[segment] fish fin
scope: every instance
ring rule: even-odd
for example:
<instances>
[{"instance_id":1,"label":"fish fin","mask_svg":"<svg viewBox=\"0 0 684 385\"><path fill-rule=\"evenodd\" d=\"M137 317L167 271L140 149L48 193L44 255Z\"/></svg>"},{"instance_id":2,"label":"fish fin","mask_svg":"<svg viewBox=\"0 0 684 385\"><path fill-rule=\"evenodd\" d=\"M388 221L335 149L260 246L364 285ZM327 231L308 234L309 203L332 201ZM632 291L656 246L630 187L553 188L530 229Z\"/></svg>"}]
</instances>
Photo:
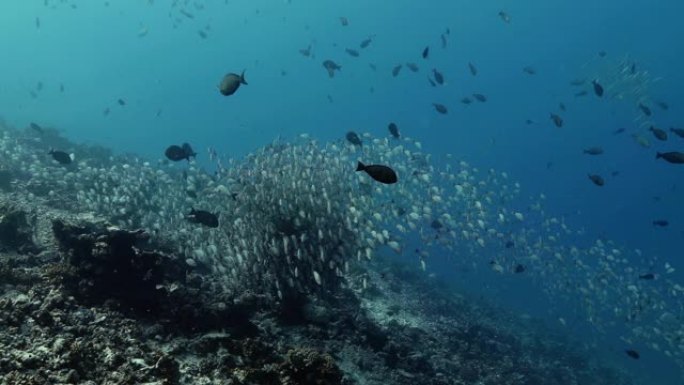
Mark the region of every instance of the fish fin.
<instances>
[{"instance_id":1,"label":"fish fin","mask_svg":"<svg viewBox=\"0 0 684 385\"><path fill-rule=\"evenodd\" d=\"M366 166L360 161L359 160L357 166L356 171L361 171L365 170L365 168Z\"/></svg>"},{"instance_id":2,"label":"fish fin","mask_svg":"<svg viewBox=\"0 0 684 385\"><path fill-rule=\"evenodd\" d=\"M245 75L245 71L247 70L243 70L240 76L240 82L241 84L248 85L247 81L246 83Z\"/></svg>"}]
</instances>

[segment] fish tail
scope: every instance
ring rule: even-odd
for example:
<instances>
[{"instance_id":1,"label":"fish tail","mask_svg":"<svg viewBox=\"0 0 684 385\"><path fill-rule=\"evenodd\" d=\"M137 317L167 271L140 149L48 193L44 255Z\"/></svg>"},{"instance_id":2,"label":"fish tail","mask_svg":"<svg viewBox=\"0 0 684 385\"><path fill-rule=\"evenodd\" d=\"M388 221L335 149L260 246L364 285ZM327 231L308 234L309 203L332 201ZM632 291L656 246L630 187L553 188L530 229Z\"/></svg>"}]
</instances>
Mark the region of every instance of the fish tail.
<instances>
[{"instance_id":1,"label":"fish tail","mask_svg":"<svg viewBox=\"0 0 684 385\"><path fill-rule=\"evenodd\" d=\"M247 83L244 75L246 70L243 70L240 76L240 82L241 84L248 85L248 83Z\"/></svg>"},{"instance_id":2,"label":"fish tail","mask_svg":"<svg viewBox=\"0 0 684 385\"><path fill-rule=\"evenodd\" d=\"M361 171L365 170L365 168L366 166L360 161L359 160L357 166L356 171Z\"/></svg>"}]
</instances>

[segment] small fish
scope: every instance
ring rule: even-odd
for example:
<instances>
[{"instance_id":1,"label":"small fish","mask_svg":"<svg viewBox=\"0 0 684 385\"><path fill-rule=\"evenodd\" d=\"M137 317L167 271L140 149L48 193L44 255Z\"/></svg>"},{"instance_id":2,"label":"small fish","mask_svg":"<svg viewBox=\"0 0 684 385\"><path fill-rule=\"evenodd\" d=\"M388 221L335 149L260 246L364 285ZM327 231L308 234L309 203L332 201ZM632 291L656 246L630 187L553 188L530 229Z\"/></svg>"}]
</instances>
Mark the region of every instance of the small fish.
<instances>
[{"instance_id":1,"label":"small fish","mask_svg":"<svg viewBox=\"0 0 684 385\"><path fill-rule=\"evenodd\" d=\"M514 272L517 274L523 273L526 269L525 266L521 264L517 264L515 267Z\"/></svg>"},{"instance_id":2,"label":"small fish","mask_svg":"<svg viewBox=\"0 0 684 385\"><path fill-rule=\"evenodd\" d=\"M347 18L345 17L339 17L339 20L342 26L348 26L349 22Z\"/></svg>"},{"instance_id":3,"label":"small fish","mask_svg":"<svg viewBox=\"0 0 684 385\"><path fill-rule=\"evenodd\" d=\"M604 151L602 147L590 147L583 150L584 155L585 154L592 155L600 155L604 153Z\"/></svg>"},{"instance_id":4,"label":"small fish","mask_svg":"<svg viewBox=\"0 0 684 385\"><path fill-rule=\"evenodd\" d=\"M537 72L535 68L531 66L527 66L523 68L523 72L524 72L530 75L535 75Z\"/></svg>"},{"instance_id":5,"label":"small fish","mask_svg":"<svg viewBox=\"0 0 684 385\"><path fill-rule=\"evenodd\" d=\"M581 90L583 91L580 91L574 94L575 97L582 97L588 95L588 92L585 90Z\"/></svg>"},{"instance_id":6,"label":"small fish","mask_svg":"<svg viewBox=\"0 0 684 385\"><path fill-rule=\"evenodd\" d=\"M682 138L684 138L684 129L682 128L670 128L670 131L676 135Z\"/></svg>"},{"instance_id":7,"label":"small fish","mask_svg":"<svg viewBox=\"0 0 684 385\"><path fill-rule=\"evenodd\" d=\"M41 22L39 17L36 17L35 20L35 25L36 29L40 29L41 25Z\"/></svg>"},{"instance_id":8,"label":"small fish","mask_svg":"<svg viewBox=\"0 0 684 385\"><path fill-rule=\"evenodd\" d=\"M499 12L498 15L502 20L503 21L508 24L511 22L511 18L509 14L503 10Z\"/></svg>"},{"instance_id":9,"label":"small fish","mask_svg":"<svg viewBox=\"0 0 684 385\"><path fill-rule=\"evenodd\" d=\"M603 57L602 58L606 56L607 55L606 51L599 51L598 53L599 57Z\"/></svg>"},{"instance_id":10,"label":"small fish","mask_svg":"<svg viewBox=\"0 0 684 385\"><path fill-rule=\"evenodd\" d=\"M588 177L596 186L604 186L605 182L603 178L599 175L595 174L589 174Z\"/></svg>"},{"instance_id":11,"label":"small fish","mask_svg":"<svg viewBox=\"0 0 684 385\"><path fill-rule=\"evenodd\" d=\"M667 141L668 137L667 132L652 125L649 129L657 139L663 141Z\"/></svg>"},{"instance_id":12,"label":"small fish","mask_svg":"<svg viewBox=\"0 0 684 385\"><path fill-rule=\"evenodd\" d=\"M668 152L662 153L658 152L656 155L656 159L660 159L661 158L670 163L675 164L684 164L684 153L682 152L672 151L674 152Z\"/></svg>"},{"instance_id":13,"label":"small fish","mask_svg":"<svg viewBox=\"0 0 684 385\"><path fill-rule=\"evenodd\" d=\"M560 102L562 103L559 103L559 109L564 112L566 111L566 105L565 107L564 103Z\"/></svg>"},{"instance_id":14,"label":"small fish","mask_svg":"<svg viewBox=\"0 0 684 385\"><path fill-rule=\"evenodd\" d=\"M441 34L440 37L441 42L441 46L444 50L447 46L447 41L446 34Z\"/></svg>"},{"instance_id":15,"label":"small fish","mask_svg":"<svg viewBox=\"0 0 684 385\"><path fill-rule=\"evenodd\" d=\"M189 222L194 223L201 224L208 227L212 228L216 228L219 226L219 222L218 215L202 210L196 210L192 208L189 214L186 215L186 218Z\"/></svg>"},{"instance_id":16,"label":"small fish","mask_svg":"<svg viewBox=\"0 0 684 385\"><path fill-rule=\"evenodd\" d=\"M447 114L448 112L447 108L443 105L438 103L432 103L436 111L441 114Z\"/></svg>"},{"instance_id":17,"label":"small fish","mask_svg":"<svg viewBox=\"0 0 684 385\"><path fill-rule=\"evenodd\" d=\"M117 100L117 103L121 106L125 106L126 104L125 100L120 98L120 99Z\"/></svg>"},{"instance_id":18,"label":"small fish","mask_svg":"<svg viewBox=\"0 0 684 385\"><path fill-rule=\"evenodd\" d=\"M244 69L240 75L233 73L229 73L224 76L218 85L218 89L223 96L229 96L234 94L238 90L241 85L246 85L248 84L245 79L245 73Z\"/></svg>"},{"instance_id":19,"label":"small fish","mask_svg":"<svg viewBox=\"0 0 684 385\"><path fill-rule=\"evenodd\" d=\"M604 91L603 87L599 84L597 80L592 80L592 84L593 86L594 92L598 97L602 97L604 92Z\"/></svg>"},{"instance_id":20,"label":"small fish","mask_svg":"<svg viewBox=\"0 0 684 385\"><path fill-rule=\"evenodd\" d=\"M202 30L200 30L199 29L198 34L202 39L206 39L208 36L206 32Z\"/></svg>"},{"instance_id":21,"label":"small fish","mask_svg":"<svg viewBox=\"0 0 684 385\"><path fill-rule=\"evenodd\" d=\"M468 64L469 70L472 76L477 76L478 72L478 70L475 66L475 65L470 62Z\"/></svg>"},{"instance_id":22,"label":"small fish","mask_svg":"<svg viewBox=\"0 0 684 385\"><path fill-rule=\"evenodd\" d=\"M40 134L44 133L43 132L43 128L39 125L37 123L31 122L29 126L30 126L31 130L32 129Z\"/></svg>"},{"instance_id":23,"label":"small fish","mask_svg":"<svg viewBox=\"0 0 684 385\"><path fill-rule=\"evenodd\" d=\"M563 126L563 120L559 115L551 113L550 115L550 119L552 120L556 127L560 127L559 128Z\"/></svg>"},{"instance_id":24,"label":"small fish","mask_svg":"<svg viewBox=\"0 0 684 385\"><path fill-rule=\"evenodd\" d=\"M625 132L626 130L626 128L619 128L614 131L613 132L614 135L617 135Z\"/></svg>"},{"instance_id":25,"label":"small fish","mask_svg":"<svg viewBox=\"0 0 684 385\"><path fill-rule=\"evenodd\" d=\"M534 120L530 119L526 119L526 121L525 121L527 125L531 125L537 123Z\"/></svg>"},{"instance_id":26,"label":"small fish","mask_svg":"<svg viewBox=\"0 0 684 385\"><path fill-rule=\"evenodd\" d=\"M353 131L349 131L346 135L345 138L351 143L357 146L362 146L362 142L359 136Z\"/></svg>"},{"instance_id":27,"label":"small fish","mask_svg":"<svg viewBox=\"0 0 684 385\"><path fill-rule=\"evenodd\" d=\"M333 78L335 74L335 71L337 71L341 70L341 66L337 64L334 61L330 60L326 60L323 62L323 66L327 71L330 78Z\"/></svg>"},{"instance_id":28,"label":"small fish","mask_svg":"<svg viewBox=\"0 0 684 385\"><path fill-rule=\"evenodd\" d=\"M346 48L345 50L350 56L355 57L359 57L359 52L357 50L349 48Z\"/></svg>"},{"instance_id":29,"label":"small fish","mask_svg":"<svg viewBox=\"0 0 684 385\"><path fill-rule=\"evenodd\" d=\"M406 63L407 68L408 68L413 72L418 72L419 70L419 68L417 64L416 63L408 62L410 63Z\"/></svg>"},{"instance_id":30,"label":"small fish","mask_svg":"<svg viewBox=\"0 0 684 385\"><path fill-rule=\"evenodd\" d=\"M434 79L437 84L442 85L444 84L444 78L442 74L436 69L433 69L433 75Z\"/></svg>"},{"instance_id":31,"label":"small fish","mask_svg":"<svg viewBox=\"0 0 684 385\"><path fill-rule=\"evenodd\" d=\"M52 149L48 152L49 156L50 154L54 160L63 165L71 164L73 160L73 156L63 151L60 151Z\"/></svg>"},{"instance_id":32,"label":"small fish","mask_svg":"<svg viewBox=\"0 0 684 385\"><path fill-rule=\"evenodd\" d=\"M669 221L664 219L660 219L652 221L653 226L661 227L665 227L669 226Z\"/></svg>"},{"instance_id":33,"label":"small fish","mask_svg":"<svg viewBox=\"0 0 684 385\"><path fill-rule=\"evenodd\" d=\"M44 86L45 85L41 82L43 81L39 81L36 86L36 91L40 92L41 91L43 90Z\"/></svg>"},{"instance_id":34,"label":"small fish","mask_svg":"<svg viewBox=\"0 0 684 385\"><path fill-rule=\"evenodd\" d=\"M191 157L194 158L196 157L196 154L188 143L184 143L180 146L176 145L172 145L168 147L165 151L165 156L170 160L175 162L186 159L189 163Z\"/></svg>"},{"instance_id":35,"label":"small fish","mask_svg":"<svg viewBox=\"0 0 684 385\"><path fill-rule=\"evenodd\" d=\"M104 116L108 116L110 112L110 108L108 107L103 110L103 114Z\"/></svg>"},{"instance_id":36,"label":"small fish","mask_svg":"<svg viewBox=\"0 0 684 385\"><path fill-rule=\"evenodd\" d=\"M364 165L362 162L358 161L356 171L364 171L375 180L384 184L395 184L398 180L397 176L394 170L387 166L381 165Z\"/></svg>"},{"instance_id":37,"label":"small fish","mask_svg":"<svg viewBox=\"0 0 684 385\"><path fill-rule=\"evenodd\" d=\"M639 275L639 279L646 280L654 280L655 278L655 274L651 273L645 273L647 274Z\"/></svg>"},{"instance_id":38,"label":"small fish","mask_svg":"<svg viewBox=\"0 0 684 385\"><path fill-rule=\"evenodd\" d=\"M392 76L394 77L398 76L399 73L402 67L402 65L400 64L398 65L396 65L392 70Z\"/></svg>"},{"instance_id":39,"label":"small fish","mask_svg":"<svg viewBox=\"0 0 684 385\"><path fill-rule=\"evenodd\" d=\"M443 224L438 219L434 219L431 223L431 228L433 228L435 230L439 230L443 228Z\"/></svg>"},{"instance_id":40,"label":"small fish","mask_svg":"<svg viewBox=\"0 0 684 385\"><path fill-rule=\"evenodd\" d=\"M429 46L426 46L422 52L422 58L424 59L428 59L429 55Z\"/></svg>"},{"instance_id":41,"label":"small fish","mask_svg":"<svg viewBox=\"0 0 684 385\"><path fill-rule=\"evenodd\" d=\"M487 101L487 97L485 95L477 93L473 93L475 94L472 94L473 98L479 102L481 102L483 103Z\"/></svg>"},{"instance_id":42,"label":"small fish","mask_svg":"<svg viewBox=\"0 0 684 385\"><path fill-rule=\"evenodd\" d=\"M398 139L400 138L400 134L398 128L398 126L394 123L392 122L388 124L388 129L390 133L394 138Z\"/></svg>"},{"instance_id":43,"label":"small fish","mask_svg":"<svg viewBox=\"0 0 684 385\"><path fill-rule=\"evenodd\" d=\"M60 93L63 93L65 90L65 88L63 84L60 84L59 91L60 89Z\"/></svg>"},{"instance_id":44,"label":"small fish","mask_svg":"<svg viewBox=\"0 0 684 385\"><path fill-rule=\"evenodd\" d=\"M465 97L460 100L460 102L463 104L468 105L472 103L472 99L468 98L470 97Z\"/></svg>"},{"instance_id":45,"label":"small fish","mask_svg":"<svg viewBox=\"0 0 684 385\"><path fill-rule=\"evenodd\" d=\"M368 47L371 43L372 41L372 37L369 37L365 39L360 43L360 48L364 49Z\"/></svg>"},{"instance_id":46,"label":"small fish","mask_svg":"<svg viewBox=\"0 0 684 385\"><path fill-rule=\"evenodd\" d=\"M308 48L299 49L299 53L304 56L306 57L310 57L311 56L311 52L312 46L310 45L306 47Z\"/></svg>"},{"instance_id":47,"label":"small fish","mask_svg":"<svg viewBox=\"0 0 684 385\"><path fill-rule=\"evenodd\" d=\"M632 349L626 349L625 352L629 357L634 359L638 359L640 358L640 354L636 351Z\"/></svg>"},{"instance_id":48,"label":"small fish","mask_svg":"<svg viewBox=\"0 0 684 385\"><path fill-rule=\"evenodd\" d=\"M657 102L656 101L656 105L658 105L661 109L666 111L667 110L669 109L669 105L665 102L661 101Z\"/></svg>"},{"instance_id":49,"label":"small fish","mask_svg":"<svg viewBox=\"0 0 684 385\"><path fill-rule=\"evenodd\" d=\"M647 116L651 116L652 114L652 112L650 108L639 102L638 107L642 112L643 114Z\"/></svg>"}]
</instances>

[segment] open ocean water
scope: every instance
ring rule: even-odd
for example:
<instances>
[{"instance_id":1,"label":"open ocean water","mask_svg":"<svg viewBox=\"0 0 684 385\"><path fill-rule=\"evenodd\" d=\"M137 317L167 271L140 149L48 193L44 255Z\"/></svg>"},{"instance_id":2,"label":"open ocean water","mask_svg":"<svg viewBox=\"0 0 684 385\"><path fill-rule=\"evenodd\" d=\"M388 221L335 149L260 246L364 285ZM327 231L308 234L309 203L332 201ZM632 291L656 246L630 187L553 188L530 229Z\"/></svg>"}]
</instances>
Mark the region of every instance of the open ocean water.
<instances>
[{"instance_id":1,"label":"open ocean water","mask_svg":"<svg viewBox=\"0 0 684 385\"><path fill-rule=\"evenodd\" d=\"M4 0L0 6L0 118L4 127L39 139L32 161L53 162L47 150L64 151L82 171L88 162L74 147L60 148L40 136L53 131L72 142L105 147L115 155L139 157L154 167L211 176L218 185L227 174L231 184L241 177L236 165L263 146L312 141L329 150L319 153L303 144L291 164L307 164L314 171L297 175L306 184L306 176L347 182L359 196L367 184L384 203L337 200L367 209L368 221L353 225L355 237L375 237L380 256L408 266L453 291L527 319L536 319L555 334L586 348L587 353L631 375L635 384L684 384L684 358L684 113L684 49L679 40L684 34L684 2L673 0L485 1L435 0L431 1L233 0ZM28 193L31 176L41 171L7 148L0 165L14 173L12 194ZM223 198L205 197L198 186L198 205L179 200L174 210L204 209L224 220L244 206L220 206ZM239 191L252 196L281 194L287 201L290 166L274 159L287 159L276 150L257 164L284 168L273 180L285 184L272 190ZM357 161L395 168L400 183L386 185L355 169ZM110 213L94 196L119 192L74 187L74 200L89 211ZM142 210L163 211L162 204L136 208L141 219L127 224L171 234L175 225L142 214ZM194 159L171 160L166 148L188 142L196 154ZM207 272L222 273L218 256L207 258ZM235 86L243 73L244 81L233 95L221 94L222 87ZM144 174L130 185L149 183L154 173ZM279 283L265 290L277 298L283 291ZM200 235L191 242L215 242L214 235ZM315 269L310 284L327 279ZM399 129L399 139L387 129L392 122ZM354 144L348 133L355 132L362 145ZM498 383L480 378L471 383ZM530 384L524 377L510 383Z\"/></svg>"}]
</instances>

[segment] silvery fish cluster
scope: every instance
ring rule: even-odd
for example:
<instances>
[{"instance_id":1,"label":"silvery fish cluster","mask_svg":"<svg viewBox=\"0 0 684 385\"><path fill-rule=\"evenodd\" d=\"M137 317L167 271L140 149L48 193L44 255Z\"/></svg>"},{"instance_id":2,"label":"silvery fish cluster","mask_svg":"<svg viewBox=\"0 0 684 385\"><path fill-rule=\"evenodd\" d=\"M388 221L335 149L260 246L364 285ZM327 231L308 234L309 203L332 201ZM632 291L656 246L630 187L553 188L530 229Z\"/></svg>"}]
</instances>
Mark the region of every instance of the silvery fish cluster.
<instances>
[{"instance_id":1,"label":"silvery fish cluster","mask_svg":"<svg viewBox=\"0 0 684 385\"><path fill-rule=\"evenodd\" d=\"M214 176L202 170L195 163L151 164L131 157L114 159L79 158L77 151L74 164L65 167L56 163L34 142L27 146L16 131L5 131L0 142L0 156L7 160L3 167L10 171L16 191L31 191L32 197L50 204L92 212L124 228L146 228L160 240L176 246L190 268L202 268L229 293L236 295L247 290L270 295L275 301L295 295L332 293L350 277L349 265L371 258L376 253L396 253L414 256L418 268L429 270L430 259L443 255L473 267L488 267L494 275L517 274L537 281L539 289L555 301L577 306L581 318L600 332L620 330L624 344L643 344L672 358L684 367L684 310L681 305L684 287L670 278L675 269L672 265L610 241L596 240L587 246L572 240L588 237L543 209L544 196L522 200L519 185L502 172L481 170L447 156L435 163L415 139L377 138L362 134L362 147L343 142L320 144L304 135L292 142L276 142L241 159L226 161ZM398 183L389 186L375 182L366 173L354 171L358 160L371 164L388 164L398 173ZM218 214L220 224L216 229L188 221L186 215L193 208ZM421 241L417 250L406 243L418 236ZM566 325L568 316L559 312L559 325ZM514 209L515 202L522 202L524 209Z\"/></svg>"}]
</instances>

